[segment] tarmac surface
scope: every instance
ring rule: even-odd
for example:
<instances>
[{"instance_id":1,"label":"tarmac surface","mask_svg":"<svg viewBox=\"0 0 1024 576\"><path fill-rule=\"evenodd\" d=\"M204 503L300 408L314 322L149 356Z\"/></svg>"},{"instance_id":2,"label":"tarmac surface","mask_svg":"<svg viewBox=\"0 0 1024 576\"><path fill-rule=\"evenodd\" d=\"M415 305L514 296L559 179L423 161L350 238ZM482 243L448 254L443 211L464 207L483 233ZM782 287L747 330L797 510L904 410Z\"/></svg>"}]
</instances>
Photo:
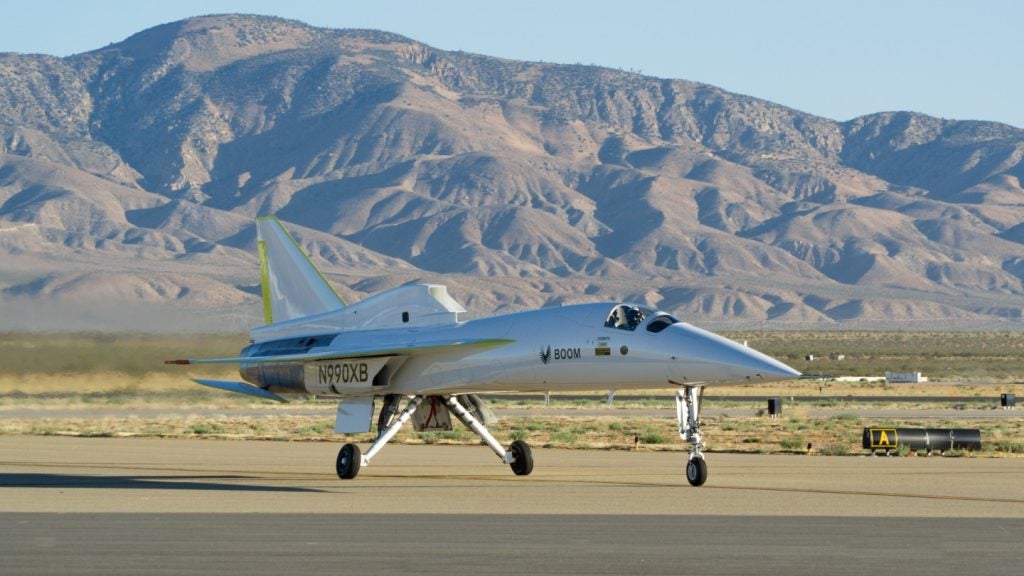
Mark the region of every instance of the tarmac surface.
<instances>
[{"instance_id":1,"label":"tarmac surface","mask_svg":"<svg viewBox=\"0 0 1024 576\"><path fill-rule=\"evenodd\" d=\"M683 454L668 452L534 450L535 470L530 477L516 477L485 447L388 445L355 480L340 481L332 470L338 443L1 436L0 441L0 555L3 574L280 574L284 573L451 574L571 573L576 574L865 574L1018 574L1024 554L1024 458L918 458L790 456L709 454L709 482L701 488L689 487L683 475Z\"/></svg>"},{"instance_id":2,"label":"tarmac surface","mask_svg":"<svg viewBox=\"0 0 1024 576\"><path fill-rule=\"evenodd\" d=\"M19 419L50 418L66 418L83 419L117 417L153 418L179 416L224 416L249 418L291 416L320 416L328 420L334 420L337 404L325 402L311 405L280 405L269 408L252 407L214 408L188 406L184 407L126 408L122 406L74 406L8 407L0 408L0 418ZM800 407L800 416L815 418L825 418L852 414L862 418L956 420L1006 420L1024 417L1024 411L972 408L878 408L857 406L845 408ZM663 407L621 408L604 406L588 407L562 407L494 408L494 412L498 417L557 416L592 418L605 417L677 418L674 405L668 403ZM720 408L704 405L701 409L702 417L751 417L765 411L751 408ZM793 406L784 404L783 415L793 412Z\"/></svg>"}]
</instances>

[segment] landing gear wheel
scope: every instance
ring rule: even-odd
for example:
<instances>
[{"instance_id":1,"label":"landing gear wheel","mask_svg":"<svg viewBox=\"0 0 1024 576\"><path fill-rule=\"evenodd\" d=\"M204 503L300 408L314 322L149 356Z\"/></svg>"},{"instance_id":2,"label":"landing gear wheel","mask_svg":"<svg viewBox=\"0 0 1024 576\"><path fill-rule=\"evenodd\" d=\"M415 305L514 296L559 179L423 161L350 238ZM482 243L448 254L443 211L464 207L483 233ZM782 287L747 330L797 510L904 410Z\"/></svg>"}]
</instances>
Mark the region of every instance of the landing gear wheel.
<instances>
[{"instance_id":1,"label":"landing gear wheel","mask_svg":"<svg viewBox=\"0 0 1024 576\"><path fill-rule=\"evenodd\" d=\"M342 479L352 479L356 477L360 471L362 455L359 447L354 444L345 444L339 451L336 463L336 467L337 475Z\"/></svg>"},{"instance_id":2,"label":"landing gear wheel","mask_svg":"<svg viewBox=\"0 0 1024 576\"><path fill-rule=\"evenodd\" d=\"M691 485L696 487L704 484L707 478L707 466L705 461L701 458L693 458L688 461L686 468L686 473L687 479Z\"/></svg>"},{"instance_id":3,"label":"landing gear wheel","mask_svg":"<svg viewBox=\"0 0 1024 576\"><path fill-rule=\"evenodd\" d=\"M511 444L509 450L512 454L514 460L510 465L513 472L519 476L525 476L530 474L533 469L533 465L532 452L530 447L525 441L517 440Z\"/></svg>"}]
</instances>

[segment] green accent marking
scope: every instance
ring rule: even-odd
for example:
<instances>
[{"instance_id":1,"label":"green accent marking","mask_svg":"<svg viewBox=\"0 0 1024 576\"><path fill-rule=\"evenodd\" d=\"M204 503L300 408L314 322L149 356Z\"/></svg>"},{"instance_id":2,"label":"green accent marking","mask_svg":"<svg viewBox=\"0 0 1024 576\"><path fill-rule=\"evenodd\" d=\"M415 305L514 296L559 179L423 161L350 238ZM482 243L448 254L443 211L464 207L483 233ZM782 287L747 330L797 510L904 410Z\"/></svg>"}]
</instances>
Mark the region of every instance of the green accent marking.
<instances>
[{"instance_id":1,"label":"green accent marking","mask_svg":"<svg viewBox=\"0 0 1024 576\"><path fill-rule=\"evenodd\" d=\"M319 269L314 265L309 257L290 233L283 225L276 216L270 215L260 219L272 219L276 224L304 258L311 267L335 296L342 307L348 306L334 288L332 284L327 280Z\"/></svg>"},{"instance_id":2,"label":"green accent marking","mask_svg":"<svg viewBox=\"0 0 1024 576\"><path fill-rule=\"evenodd\" d=\"M380 356L411 355L433 350L438 350L464 348L490 348L503 346L515 343L513 339L484 339L474 341L432 344L412 347L386 348L348 352L340 350L311 354L306 353L275 356L223 358L193 359L188 360L193 364L214 364L247 363L254 364L284 362L303 362L334 359L375 357Z\"/></svg>"},{"instance_id":3,"label":"green accent marking","mask_svg":"<svg viewBox=\"0 0 1024 576\"><path fill-rule=\"evenodd\" d=\"M258 243L258 251L260 270L263 308L265 324L272 324L272 310L269 281L269 268L266 251L266 246L264 241L260 240Z\"/></svg>"}]
</instances>

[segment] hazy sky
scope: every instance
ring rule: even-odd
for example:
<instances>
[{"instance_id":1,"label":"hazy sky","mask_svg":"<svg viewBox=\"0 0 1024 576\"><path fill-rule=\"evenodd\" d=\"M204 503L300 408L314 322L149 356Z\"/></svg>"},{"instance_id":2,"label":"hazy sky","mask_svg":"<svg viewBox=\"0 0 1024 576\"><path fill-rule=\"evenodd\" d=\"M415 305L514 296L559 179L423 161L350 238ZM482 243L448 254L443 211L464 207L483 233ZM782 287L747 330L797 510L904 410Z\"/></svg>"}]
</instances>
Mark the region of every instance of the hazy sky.
<instances>
[{"instance_id":1,"label":"hazy sky","mask_svg":"<svg viewBox=\"0 0 1024 576\"><path fill-rule=\"evenodd\" d=\"M996 120L1024 128L1024 1L866 0L750 0L746 1L594 0L419 0L334 1L186 0L163 2L112 0L39 0L32 2L4 2L0 24L0 52L45 53L61 56L96 49L152 26L200 14L238 12L283 16L323 27L384 29L441 48L526 60L593 64L638 71L655 76L700 81L838 120L879 111L912 110L946 118Z\"/></svg>"}]
</instances>

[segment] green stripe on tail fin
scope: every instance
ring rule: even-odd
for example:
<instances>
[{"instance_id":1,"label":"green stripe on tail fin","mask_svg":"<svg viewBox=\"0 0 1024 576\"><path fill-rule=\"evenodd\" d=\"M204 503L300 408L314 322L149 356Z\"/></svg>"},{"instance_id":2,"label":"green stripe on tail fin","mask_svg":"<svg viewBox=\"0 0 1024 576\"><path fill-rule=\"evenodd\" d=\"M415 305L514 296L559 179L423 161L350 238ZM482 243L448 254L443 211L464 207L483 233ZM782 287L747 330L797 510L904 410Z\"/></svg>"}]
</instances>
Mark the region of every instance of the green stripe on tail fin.
<instances>
[{"instance_id":1,"label":"green stripe on tail fin","mask_svg":"<svg viewBox=\"0 0 1024 576\"><path fill-rule=\"evenodd\" d=\"M346 305L334 289L276 217L270 216L257 218L257 240L259 249L264 316L268 324L336 310Z\"/></svg>"}]
</instances>

